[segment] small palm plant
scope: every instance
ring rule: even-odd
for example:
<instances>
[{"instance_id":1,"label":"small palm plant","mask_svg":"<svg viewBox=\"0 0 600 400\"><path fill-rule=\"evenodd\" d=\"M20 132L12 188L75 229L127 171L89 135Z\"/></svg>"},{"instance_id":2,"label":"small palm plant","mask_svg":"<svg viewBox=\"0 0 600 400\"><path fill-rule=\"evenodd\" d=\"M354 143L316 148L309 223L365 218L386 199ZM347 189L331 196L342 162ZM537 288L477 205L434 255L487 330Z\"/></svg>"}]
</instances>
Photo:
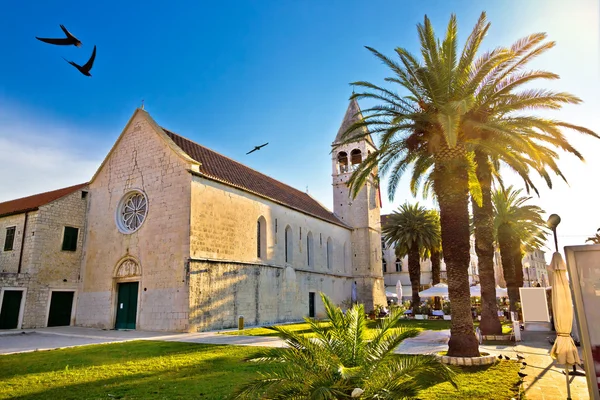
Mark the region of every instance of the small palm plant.
<instances>
[{"instance_id":1,"label":"small palm plant","mask_svg":"<svg viewBox=\"0 0 600 400\"><path fill-rule=\"evenodd\" d=\"M401 313L395 312L381 322L374 336L369 334L363 305L355 305L344 314L328 297L320 293L330 323L328 327L313 319L305 318L315 336L310 338L287 330L282 327L274 327L285 341L287 348L270 350L262 357L249 360L255 362L279 364L279 368L269 373L262 373L260 377L237 390L234 398L243 399L392 399L414 399L427 381L448 381L455 385L452 371L431 356L398 356L393 354L394 350L404 339L417 336L418 330L397 328Z\"/></svg>"},{"instance_id":2,"label":"small palm plant","mask_svg":"<svg viewBox=\"0 0 600 400\"><path fill-rule=\"evenodd\" d=\"M600 228L599 228L594 236L587 238L586 243L591 242L589 243L596 244L600 244Z\"/></svg>"}]
</instances>

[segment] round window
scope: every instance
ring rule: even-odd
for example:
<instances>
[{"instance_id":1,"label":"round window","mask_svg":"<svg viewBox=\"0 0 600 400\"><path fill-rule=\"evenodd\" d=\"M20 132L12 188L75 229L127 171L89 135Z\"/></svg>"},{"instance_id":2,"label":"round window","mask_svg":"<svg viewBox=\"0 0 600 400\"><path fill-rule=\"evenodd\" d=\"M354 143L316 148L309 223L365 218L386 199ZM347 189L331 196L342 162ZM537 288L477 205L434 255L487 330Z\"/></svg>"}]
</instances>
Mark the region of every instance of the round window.
<instances>
[{"instance_id":1,"label":"round window","mask_svg":"<svg viewBox=\"0 0 600 400\"><path fill-rule=\"evenodd\" d=\"M148 209L148 204L146 195L140 191L133 191L126 194L121 200L117 209L117 216L116 214L117 225L120 231L128 234L137 231L143 223L146 217Z\"/></svg>"}]
</instances>

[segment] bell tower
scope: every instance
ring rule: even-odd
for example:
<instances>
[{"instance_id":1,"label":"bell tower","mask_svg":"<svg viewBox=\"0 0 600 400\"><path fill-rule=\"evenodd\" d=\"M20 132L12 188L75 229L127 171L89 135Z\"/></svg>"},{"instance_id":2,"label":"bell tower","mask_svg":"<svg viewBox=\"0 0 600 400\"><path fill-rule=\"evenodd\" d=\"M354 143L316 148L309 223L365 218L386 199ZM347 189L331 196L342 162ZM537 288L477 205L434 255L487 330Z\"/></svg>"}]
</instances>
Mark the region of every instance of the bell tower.
<instances>
[{"instance_id":1,"label":"bell tower","mask_svg":"<svg viewBox=\"0 0 600 400\"><path fill-rule=\"evenodd\" d=\"M370 134L359 138L353 142L342 145L342 136L352 124L362 119L361 110L356 100L352 99L348 107L341 125L332 146L332 168L334 212L343 222L353 228L351 236L351 252L353 278L357 285L357 298L359 302L363 303L367 312L373 309L376 304L387 305L382 268L381 231L380 214L381 200L377 182L377 172L372 174L355 198L351 198L351 191L347 184L353 172L368 155L377 150Z\"/></svg>"}]
</instances>

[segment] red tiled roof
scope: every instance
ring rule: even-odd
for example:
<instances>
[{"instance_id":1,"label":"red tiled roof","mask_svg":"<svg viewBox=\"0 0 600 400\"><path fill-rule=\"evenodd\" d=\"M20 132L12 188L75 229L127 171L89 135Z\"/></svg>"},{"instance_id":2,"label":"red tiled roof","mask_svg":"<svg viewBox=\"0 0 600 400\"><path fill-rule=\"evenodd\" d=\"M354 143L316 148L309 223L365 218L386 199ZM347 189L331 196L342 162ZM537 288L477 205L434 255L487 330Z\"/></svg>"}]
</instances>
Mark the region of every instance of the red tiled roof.
<instances>
[{"instance_id":1,"label":"red tiled roof","mask_svg":"<svg viewBox=\"0 0 600 400\"><path fill-rule=\"evenodd\" d=\"M87 186L87 182L69 187L30 196L1 203L0 204L0 217L22 213L36 210L40 207L53 201L72 193L77 190L86 186Z\"/></svg>"},{"instance_id":2,"label":"red tiled roof","mask_svg":"<svg viewBox=\"0 0 600 400\"><path fill-rule=\"evenodd\" d=\"M331 212L309 195L258 172L242 164L167 130L163 128L164 132L173 140L178 147L193 159L201 163L199 169L201 174L212 179L258 195L332 223L348 227Z\"/></svg>"}]
</instances>

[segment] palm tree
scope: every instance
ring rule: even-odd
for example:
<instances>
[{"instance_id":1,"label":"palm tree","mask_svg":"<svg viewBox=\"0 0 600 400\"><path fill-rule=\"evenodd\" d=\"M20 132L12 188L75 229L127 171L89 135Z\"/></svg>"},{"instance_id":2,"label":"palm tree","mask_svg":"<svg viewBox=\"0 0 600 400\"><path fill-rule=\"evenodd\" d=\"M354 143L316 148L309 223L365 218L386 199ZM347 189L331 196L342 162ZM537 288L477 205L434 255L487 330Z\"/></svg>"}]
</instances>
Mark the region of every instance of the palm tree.
<instances>
[{"instance_id":1,"label":"palm tree","mask_svg":"<svg viewBox=\"0 0 600 400\"><path fill-rule=\"evenodd\" d=\"M495 214L494 224L497 240L500 250L503 271L507 286L511 311L516 311L516 303L520 301L519 288L523 286L522 269L521 261L523 256L523 251L539 247L544 243L547 231L546 224L541 215L544 211L537 206L524 204L533 197L521 196L522 189L515 190L511 185L504 190L498 190L494 192L492 197Z\"/></svg>"},{"instance_id":2,"label":"palm tree","mask_svg":"<svg viewBox=\"0 0 600 400\"><path fill-rule=\"evenodd\" d=\"M414 194L422 186L424 193L432 192L439 204L444 258L447 267L449 291L453 312L449 355L469 356L478 354L477 342L473 334L468 284L469 246L469 196L483 210L477 218L479 248L483 258L483 298L492 319L495 288L490 260L492 241L489 234L490 218L491 179L485 176L486 168L496 173L501 163L515 172L524 180L527 189L536 189L530 175L533 170L551 185L549 171L564 178L556 163L557 153L551 147L558 148L582 158L564 137L561 128L567 128L598 137L595 133L585 128L560 121L541 118L526 114L531 109L558 109L564 104L578 104L581 100L567 93L559 93L546 90L516 90L535 79L557 79L557 75L544 71L522 71L526 63L554 46L554 42L545 42L546 34L534 34L518 41L509 48L498 48L475 58L482 40L489 28L483 12L461 53L457 54L457 32L455 15L451 17L444 40L437 40L428 17L418 27L422 57L422 62L403 48L396 48L399 63L371 48L367 48L394 72L394 76L386 78L387 82L398 85L409 94L402 97L392 90L366 82L352 83L367 90L352 97L372 99L381 103L362 112L363 119L349 128L346 134L348 142L372 133L380 135L379 149L368 156L349 180L354 194L358 193L374 169L378 168L382 176L389 173L388 190L392 199L402 175L411 167L411 188Z\"/></svg>"},{"instance_id":3,"label":"palm tree","mask_svg":"<svg viewBox=\"0 0 600 400\"><path fill-rule=\"evenodd\" d=\"M412 290L412 303L413 315L417 313L417 308L420 303L419 291L420 287L420 275L421 277L420 264L421 260L426 254L440 247L440 230L439 219L436 214L421 206L417 203L413 205L406 203L402 205L388 217L386 225L382 227L382 234L387 247L394 246L396 254L400 259L407 255L409 272Z\"/></svg>"},{"instance_id":4,"label":"palm tree","mask_svg":"<svg viewBox=\"0 0 600 400\"><path fill-rule=\"evenodd\" d=\"M590 237L586 240L586 243L590 242L593 244L600 244L600 228L599 228L594 236Z\"/></svg>"},{"instance_id":5,"label":"palm tree","mask_svg":"<svg viewBox=\"0 0 600 400\"><path fill-rule=\"evenodd\" d=\"M396 328L402 314L394 313L383 321L375 336L369 340L363 304L355 305L344 314L329 298L320 294L331 326L325 327L315 320L306 318L315 337L309 338L281 327L274 327L287 344L287 348L270 350L262 357L250 361L277 364L278 368L245 385L237 390L235 399L342 399L358 397L362 399L400 399L415 398L427 379L449 381L456 387L451 370L437 361L431 356L419 356L399 357L392 352L404 339L417 336L418 330Z\"/></svg>"}]
</instances>

